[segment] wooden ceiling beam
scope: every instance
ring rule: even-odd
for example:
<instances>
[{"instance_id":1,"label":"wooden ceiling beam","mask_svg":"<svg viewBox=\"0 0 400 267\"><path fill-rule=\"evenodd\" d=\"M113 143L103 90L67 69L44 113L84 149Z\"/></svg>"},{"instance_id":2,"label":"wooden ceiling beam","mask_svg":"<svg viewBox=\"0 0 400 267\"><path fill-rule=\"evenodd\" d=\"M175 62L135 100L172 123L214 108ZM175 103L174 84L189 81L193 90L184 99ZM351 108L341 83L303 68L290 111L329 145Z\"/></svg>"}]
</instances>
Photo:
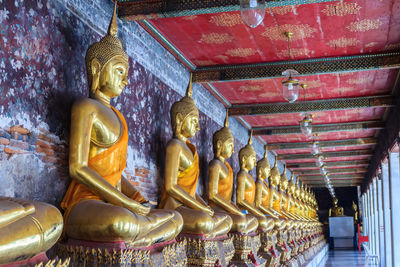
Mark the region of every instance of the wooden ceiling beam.
<instances>
[{"instance_id":1,"label":"wooden ceiling beam","mask_svg":"<svg viewBox=\"0 0 400 267\"><path fill-rule=\"evenodd\" d=\"M324 163L327 169L334 167L357 166L357 167L361 166L365 166L369 164L369 160L355 160L351 161L337 161L329 162L329 161ZM304 163L290 163L286 164L287 168L291 169L292 170L298 168L316 168L316 163L314 162L308 162Z\"/></svg>"},{"instance_id":2,"label":"wooden ceiling beam","mask_svg":"<svg viewBox=\"0 0 400 267\"><path fill-rule=\"evenodd\" d=\"M226 12L235 11L240 10L239 0L210 0L206 1L202 0L193 1L181 0L149 0L145 1L131 0L118 0L118 15L119 17L129 21L133 21L142 20L148 18L155 18L176 17ZM266 7L270 7L296 5L309 3L330 2L334 2L339 0L315 0L311 1L285 0L266 0Z\"/></svg>"},{"instance_id":3,"label":"wooden ceiling beam","mask_svg":"<svg viewBox=\"0 0 400 267\"><path fill-rule=\"evenodd\" d=\"M247 80L264 79L279 78L283 77L282 72L288 69L294 69L301 74L295 77L323 74L346 72L355 72L359 71L383 69L400 68L400 52L390 52L388 53L370 54L350 56L312 59L277 62L269 62L253 64L229 65L225 65L204 67L200 67L195 70L193 74L193 82L201 83L224 82L240 81Z\"/></svg>"},{"instance_id":4,"label":"wooden ceiling beam","mask_svg":"<svg viewBox=\"0 0 400 267\"><path fill-rule=\"evenodd\" d=\"M360 138L356 139L339 140L329 141L319 141L319 148L336 147L356 146L359 145L375 145L377 141L377 138ZM298 149L311 148L312 143L310 142L304 142L300 143L272 143L268 144L268 149L273 150L283 150Z\"/></svg>"},{"instance_id":5,"label":"wooden ceiling beam","mask_svg":"<svg viewBox=\"0 0 400 267\"><path fill-rule=\"evenodd\" d=\"M292 103L285 102L281 103L252 104L234 105L229 108L229 116L241 116L245 115L250 116L261 115L276 114L299 113L322 111L339 110L354 109L376 107L389 107L394 106L395 100L393 96L389 95L383 96L375 96L352 98L329 99L309 101L300 101Z\"/></svg>"},{"instance_id":6,"label":"wooden ceiling beam","mask_svg":"<svg viewBox=\"0 0 400 267\"><path fill-rule=\"evenodd\" d=\"M328 124L312 125L313 133L338 132L348 131L365 130L373 129L378 130L383 129L386 124L382 121L366 121L368 122L336 123ZM252 129L255 136L261 136L265 135L269 136L274 135L300 134L301 134L300 125L294 126L270 127L260 127Z\"/></svg>"},{"instance_id":7,"label":"wooden ceiling beam","mask_svg":"<svg viewBox=\"0 0 400 267\"><path fill-rule=\"evenodd\" d=\"M355 151L350 151L330 152L325 152L321 154L326 158L335 157L342 157L363 156L371 156L373 151L369 150L357 150ZM304 153L306 154L279 154L277 157L278 160L287 160L306 159L316 159L313 155L309 153Z\"/></svg>"}]
</instances>

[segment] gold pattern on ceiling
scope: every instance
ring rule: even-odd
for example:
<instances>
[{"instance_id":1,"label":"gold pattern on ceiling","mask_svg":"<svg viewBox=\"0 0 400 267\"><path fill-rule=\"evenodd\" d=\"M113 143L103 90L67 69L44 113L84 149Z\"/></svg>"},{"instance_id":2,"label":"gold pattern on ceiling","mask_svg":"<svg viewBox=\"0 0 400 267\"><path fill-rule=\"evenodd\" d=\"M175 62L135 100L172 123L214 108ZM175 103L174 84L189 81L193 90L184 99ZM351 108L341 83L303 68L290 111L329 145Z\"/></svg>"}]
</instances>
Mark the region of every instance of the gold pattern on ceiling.
<instances>
[{"instance_id":1,"label":"gold pattern on ceiling","mask_svg":"<svg viewBox=\"0 0 400 267\"><path fill-rule=\"evenodd\" d=\"M358 14L361 7L356 3L349 3L341 2L343 3L331 4L326 6L321 12L325 14L327 16L338 16L353 15Z\"/></svg>"},{"instance_id":2,"label":"gold pattern on ceiling","mask_svg":"<svg viewBox=\"0 0 400 267\"><path fill-rule=\"evenodd\" d=\"M363 84L368 83L373 81L373 77L365 77L361 78L356 78L348 79L346 82L346 83L354 85Z\"/></svg>"},{"instance_id":3,"label":"gold pattern on ceiling","mask_svg":"<svg viewBox=\"0 0 400 267\"><path fill-rule=\"evenodd\" d=\"M295 24L286 24L282 25L273 27L266 27L265 31L261 34L262 36L270 39L271 40L276 40L287 41L287 36L286 38L285 32L289 32L293 33L291 40L295 40L307 38L312 36L313 33L317 31L315 28L313 28L307 24L293 25Z\"/></svg>"},{"instance_id":4,"label":"gold pattern on ceiling","mask_svg":"<svg viewBox=\"0 0 400 267\"><path fill-rule=\"evenodd\" d=\"M227 56L223 55L219 55L215 57L223 61L226 61L230 58Z\"/></svg>"},{"instance_id":5,"label":"gold pattern on ceiling","mask_svg":"<svg viewBox=\"0 0 400 267\"><path fill-rule=\"evenodd\" d=\"M341 87L336 90L340 90L338 91L342 93L346 92L350 92L354 91L354 87Z\"/></svg>"},{"instance_id":6,"label":"gold pattern on ceiling","mask_svg":"<svg viewBox=\"0 0 400 267\"><path fill-rule=\"evenodd\" d=\"M400 49L400 43L397 43L393 44L389 44L385 46L383 50L389 50L387 51L392 50L396 50Z\"/></svg>"},{"instance_id":7,"label":"gold pattern on ceiling","mask_svg":"<svg viewBox=\"0 0 400 267\"><path fill-rule=\"evenodd\" d=\"M193 63L197 66L207 66L215 65L219 64L211 60L201 60L195 59L197 60L193 60Z\"/></svg>"},{"instance_id":8,"label":"gold pattern on ceiling","mask_svg":"<svg viewBox=\"0 0 400 267\"><path fill-rule=\"evenodd\" d=\"M291 48L290 51L290 56L295 57L308 56L311 51L309 49L305 48ZM289 53L288 50L281 50L283 51L276 52L277 56L282 57L289 57Z\"/></svg>"},{"instance_id":9,"label":"gold pattern on ceiling","mask_svg":"<svg viewBox=\"0 0 400 267\"><path fill-rule=\"evenodd\" d=\"M231 49L227 51L226 50L226 54L232 57L246 57L254 55L257 51L252 48L238 48L234 49Z\"/></svg>"},{"instance_id":10,"label":"gold pattern on ceiling","mask_svg":"<svg viewBox=\"0 0 400 267\"><path fill-rule=\"evenodd\" d=\"M272 14L285 15L290 12L293 12L294 11L294 7L292 6L283 6L281 7L275 7L269 8L269 9Z\"/></svg>"},{"instance_id":11,"label":"gold pattern on ceiling","mask_svg":"<svg viewBox=\"0 0 400 267\"><path fill-rule=\"evenodd\" d=\"M222 44L230 42L232 42L234 38L233 37L233 36L227 33L212 33L208 34L202 34L202 36L200 40L200 42L203 42L209 44Z\"/></svg>"},{"instance_id":12,"label":"gold pattern on ceiling","mask_svg":"<svg viewBox=\"0 0 400 267\"><path fill-rule=\"evenodd\" d=\"M371 30L378 29L383 23L378 19L373 20L367 19L366 19L359 21L350 23L350 25L345 28L349 29L352 32L365 32Z\"/></svg>"},{"instance_id":13,"label":"gold pattern on ceiling","mask_svg":"<svg viewBox=\"0 0 400 267\"><path fill-rule=\"evenodd\" d=\"M340 47L344 48L346 47L358 45L356 44L360 41L355 38L346 38L342 37L340 38L335 40L331 40L328 42L328 46L333 47Z\"/></svg>"},{"instance_id":14,"label":"gold pattern on ceiling","mask_svg":"<svg viewBox=\"0 0 400 267\"><path fill-rule=\"evenodd\" d=\"M373 47L379 43L376 42L369 42L371 43L367 43L365 46L366 48L370 48Z\"/></svg>"},{"instance_id":15,"label":"gold pattern on ceiling","mask_svg":"<svg viewBox=\"0 0 400 267\"><path fill-rule=\"evenodd\" d=\"M265 92L261 94L259 94L257 99L256 100L261 97L262 98L273 98L278 97L283 95L279 92L275 92L277 91L273 92Z\"/></svg>"},{"instance_id":16,"label":"gold pattern on ceiling","mask_svg":"<svg viewBox=\"0 0 400 267\"><path fill-rule=\"evenodd\" d=\"M192 21L196 19L197 19L198 16L196 15L192 15L190 16L186 16L182 17L182 19L190 21Z\"/></svg>"},{"instance_id":17,"label":"gold pattern on ceiling","mask_svg":"<svg viewBox=\"0 0 400 267\"><path fill-rule=\"evenodd\" d=\"M306 85L307 85L307 89L319 88L325 86L326 84L321 82L320 80L316 80L308 81L309 80L305 81Z\"/></svg>"},{"instance_id":18,"label":"gold pattern on ceiling","mask_svg":"<svg viewBox=\"0 0 400 267\"><path fill-rule=\"evenodd\" d=\"M210 17L210 22L216 25L216 26L231 27L241 24L243 24L242 18L241 18L240 14L236 13L223 13L218 15Z\"/></svg>"}]
</instances>

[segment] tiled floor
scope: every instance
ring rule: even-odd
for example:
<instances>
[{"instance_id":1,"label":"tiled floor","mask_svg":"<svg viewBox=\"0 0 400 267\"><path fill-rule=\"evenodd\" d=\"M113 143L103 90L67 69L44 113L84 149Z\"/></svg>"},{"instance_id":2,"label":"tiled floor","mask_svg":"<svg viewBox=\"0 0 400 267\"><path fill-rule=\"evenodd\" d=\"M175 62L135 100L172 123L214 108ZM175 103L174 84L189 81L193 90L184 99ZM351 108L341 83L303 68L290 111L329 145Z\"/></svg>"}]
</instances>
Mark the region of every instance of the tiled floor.
<instances>
[{"instance_id":1,"label":"tiled floor","mask_svg":"<svg viewBox=\"0 0 400 267\"><path fill-rule=\"evenodd\" d=\"M337 250L331 250L329 251L327 260L325 263L325 265L321 264L321 266L329 267L333 266L334 267L342 267L340 266L349 267L363 267L365 262L365 253L363 252L359 256L358 250L341 250L335 249ZM369 266L378 266L371 263Z\"/></svg>"}]
</instances>

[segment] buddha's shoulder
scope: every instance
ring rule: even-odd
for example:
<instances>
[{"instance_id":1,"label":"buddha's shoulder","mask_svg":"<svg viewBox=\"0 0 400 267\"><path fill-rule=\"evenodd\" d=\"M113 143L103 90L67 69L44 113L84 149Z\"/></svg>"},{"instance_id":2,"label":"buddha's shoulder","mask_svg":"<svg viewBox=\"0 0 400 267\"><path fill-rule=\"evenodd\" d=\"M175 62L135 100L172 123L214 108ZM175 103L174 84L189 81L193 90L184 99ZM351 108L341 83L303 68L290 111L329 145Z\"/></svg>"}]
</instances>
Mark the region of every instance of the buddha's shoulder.
<instances>
[{"instance_id":1,"label":"buddha's shoulder","mask_svg":"<svg viewBox=\"0 0 400 267\"><path fill-rule=\"evenodd\" d=\"M78 98L73 104L72 109L75 110L86 110L89 112L91 112L99 110L104 105L99 102L99 101L89 98Z\"/></svg>"},{"instance_id":2,"label":"buddha's shoulder","mask_svg":"<svg viewBox=\"0 0 400 267\"><path fill-rule=\"evenodd\" d=\"M215 159L215 158L209 162L209 167L212 168L225 168L223 167L227 168L226 167L223 162L222 163L219 159Z\"/></svg>"},{"instance_id":3,"label":"buddha's shoulder","mask_svg":"<svg viewBox=\"0 0 400 267\"><path fill-rule=\"evenodd\" d=\"M171 149L173 148L175 149L190 150L188 146L183 142L180 140L176 138L173 138L169 140L167 144L167 149Z\"/></svg>"}]
</instances>

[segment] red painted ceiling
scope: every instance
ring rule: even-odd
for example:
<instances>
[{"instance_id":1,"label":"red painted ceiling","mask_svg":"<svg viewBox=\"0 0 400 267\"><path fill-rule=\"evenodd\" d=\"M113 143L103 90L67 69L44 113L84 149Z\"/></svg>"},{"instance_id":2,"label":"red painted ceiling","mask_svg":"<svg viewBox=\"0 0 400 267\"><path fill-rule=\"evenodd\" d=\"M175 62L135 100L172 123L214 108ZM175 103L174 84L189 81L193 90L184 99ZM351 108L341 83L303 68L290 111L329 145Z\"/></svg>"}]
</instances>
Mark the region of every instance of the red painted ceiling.
<instances>
[{"instance_id":1,"label":"red painted ceiling","mask_svg":"<svg viewBox=\"0 0 400 267\"><path fill-rule=\"evenodd\" d=\"M356 55L400 50L400 0L345 0L330 2L268 8L263 23L254 29L250 28L243 23L239 12L230 12L172 18L153 19L149 22L189 61L197 67L295 60ZM298 77L307 87L305 93L302 89L298 102L305 101L385 95L391 95L399 69L381 69L354 72L327 74L318 74ZM276 103L285 102L281 92L281 78L225 82L215 82L204 85L216 96L215 89L230 105ZM379 121L384 120L387 109L378 107L312 112L314 116L313 124L333 124L350 122ZM300 113L241 116L244 125L253 127L297 126L304 115ZM377 137L380 130L365 129L361 130L320 133L316 140L322 141ZM260 136L267 143L281 143L310 142L311 140L302 134ZM374 145L351 146L322 148L322 152L344 151L373 150ZM287 149L273 151L278 154L299 154L310 153L310 149ZM360 159L369 160L370 156L353 156L349 157L326 158L326 161L347 161ZM288 31L295 33L290 41L291 57L289 57L287 40L284 33ZM311 155L309 159L283 160L288 163L303 162L315 162Z\"/></svg>"},{"instance_id":2,"label":"red painted ceiling","mask_svg":"<svg viewBox=\"0 0 400 267\"><path fill-rule=\"evenodd\" d=\"M186 56L191 61L197 66L202 66L281 61L290 59L287 50L287 39L284 33L289 30L294 33L290 43L292 59L300 59L361 54L392 50L396 49L400 40L400 13L398 9L400 4L398 0L358 0L356 1L344 1L341 5L331 2L271 8L267 10L265 18L261 25L253 29L249 28L243 23L239 12L230 12L215 14L197 15L185 17L156 19L151 20L154 26Z\"/></svg>"}]
</instances>

